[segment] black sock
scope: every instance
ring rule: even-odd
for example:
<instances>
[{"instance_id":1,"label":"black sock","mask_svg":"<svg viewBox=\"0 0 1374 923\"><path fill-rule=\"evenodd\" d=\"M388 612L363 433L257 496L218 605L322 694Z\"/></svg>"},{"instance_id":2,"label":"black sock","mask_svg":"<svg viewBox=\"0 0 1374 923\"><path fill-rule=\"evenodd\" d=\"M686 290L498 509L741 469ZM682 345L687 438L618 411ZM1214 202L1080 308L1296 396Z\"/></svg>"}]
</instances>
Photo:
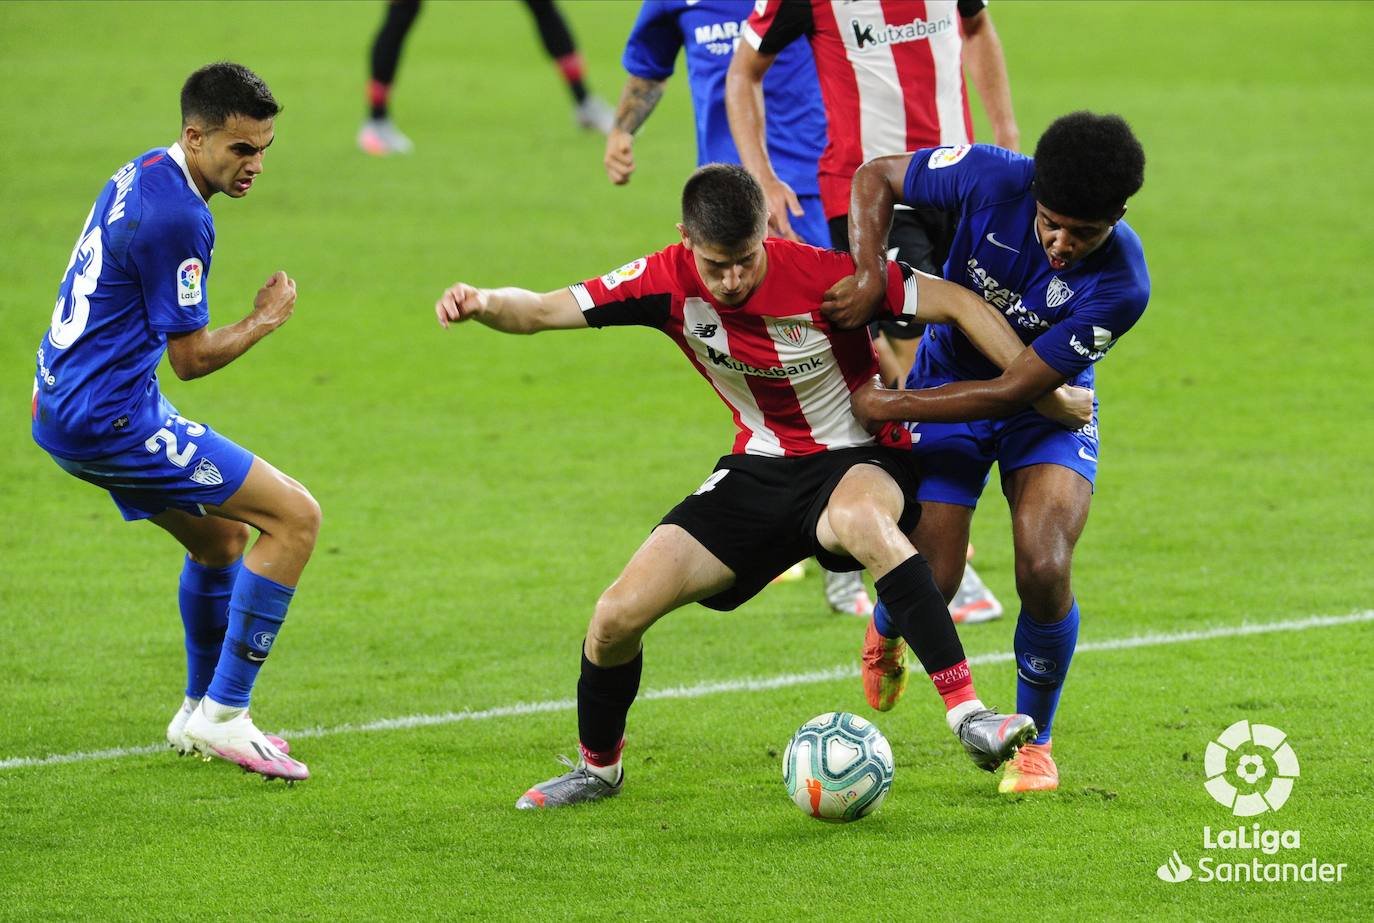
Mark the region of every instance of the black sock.
<instances>
[{"instance_id":1,"label":"black sock","mask_svg":"<svg viewBox=\"0 0 1374 923\"><path fill-rule=\"evenodd\" d=\"M623 741L628 711L637 695L642 671L643 656L642 648L631 661L618 666L602 667L593 664L583 652L581 659L581 673L577 689L579 739L584 755L590 763L613 764Z\"/></svg>"},{"instance_id":2,"label":"black sock","mask_svg":"<svg viewBox=\"0 0 1374 923\"><path fill-rule=\"evenodd\" d=\"M933 674L957 664L965 659L963 648L945 601L935 582L927 560L918 552L875 582L875 589L888 612L892 626L897 629L919 659L927 674Z\"/></svg>"},{"instance_id":3,"label":"black sock","mask_svg":"<svg viewBox=\"0 0 1374 923\"><path fill-rule=\"evenodd\" d=\"M383 26L375 38L371 54L371 78L372 82L370 115L375 119L385 118L387 114L386 94L395 77L404 40L418 14L420 5L419 0L398 0L387 5ZM387 88L379 93L378 87Z\"/></svg>"}]
</instances>

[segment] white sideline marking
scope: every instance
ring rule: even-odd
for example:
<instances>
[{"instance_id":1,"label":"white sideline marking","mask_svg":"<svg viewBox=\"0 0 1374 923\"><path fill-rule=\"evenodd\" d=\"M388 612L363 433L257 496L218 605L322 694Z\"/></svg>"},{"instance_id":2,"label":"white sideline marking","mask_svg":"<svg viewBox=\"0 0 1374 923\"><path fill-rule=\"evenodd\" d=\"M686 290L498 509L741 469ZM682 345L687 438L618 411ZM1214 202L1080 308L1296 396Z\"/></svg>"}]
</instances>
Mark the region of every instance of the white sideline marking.
<instances>
[{"instance_id":1,"label":"white sideline marking","mask_svg":"<svg viewBox=\"0 0 1374 923\"><path fill-rule=\"evenodd\" d=\"M1224 626L1186 632L1151 634L1079 644L1074 654L1097 651L1112 651L1281 632L1293 632L1374 621L1374 609L1338 616L1312 616L1300 619ZM295 740L342 734L406 729L574 710L577 704L573 698L527 703L518 703L486 709L416 715L280 732L280 736ZM647 690L638 697L642 700L689 699L721 693L770 690L857 677L860 671L856 665L844 665L823 670L758 678L745 678ZM123 747L51 755L46 757L16 757L0 760L0 770L116 759L167 752L166 743L134 747ZM1013 661L1013 653L1000 652L969 657L970 666Z\"/></svg>"}]
</instances>

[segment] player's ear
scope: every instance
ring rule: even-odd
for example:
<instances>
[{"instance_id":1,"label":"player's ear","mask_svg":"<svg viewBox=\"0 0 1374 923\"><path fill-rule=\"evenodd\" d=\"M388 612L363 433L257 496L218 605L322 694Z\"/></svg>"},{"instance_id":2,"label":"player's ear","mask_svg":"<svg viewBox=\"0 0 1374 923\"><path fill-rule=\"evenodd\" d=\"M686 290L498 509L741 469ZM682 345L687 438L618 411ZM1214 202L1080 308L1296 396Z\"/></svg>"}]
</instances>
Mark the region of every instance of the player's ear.
<instances>
[{"instance_id":1,"label":"player's ear","mask_svg":"<svg viewBox=\"0 0 1374 923\"><path fill-rule=\"evenodd\" d=\"M198 154L203 144L204 135L196 125L188 122L183 124L180 141L183 148Z\"/></svg>"},{"instance_id":2,"label":"player's ear","mask_svg":"<svg viewBox=\"0 0 1374 923\"><path fill-rule=\"evenodd\" d=\"M692 250L691 240L687 230L684 224L680 222L676 224L676 228L679 232L684 246L690 251Z\"/></svg>"}]
</instances>

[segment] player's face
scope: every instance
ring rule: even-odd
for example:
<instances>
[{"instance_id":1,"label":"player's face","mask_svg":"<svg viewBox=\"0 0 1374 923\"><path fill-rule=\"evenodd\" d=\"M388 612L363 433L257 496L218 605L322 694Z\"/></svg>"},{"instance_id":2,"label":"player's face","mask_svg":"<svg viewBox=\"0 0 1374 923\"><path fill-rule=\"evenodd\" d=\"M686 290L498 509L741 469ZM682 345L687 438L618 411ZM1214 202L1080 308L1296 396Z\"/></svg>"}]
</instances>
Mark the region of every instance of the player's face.
<instances>
[{"instance_id":1,"label":"player's face","mask_svg":"<svg viewBox=\"0 0 1374 923\"><path fill-rule=\"evenodd\" d=\"M683 225L678 224L684 243L693 255L697 272L701 280L716 300L725 305L736 306L743 303L759 285L765 275L767 259L762 236L739 247L727 248L707 242L697 242L689 238Z\"/></svg>"},{"instance_id":2,"label":"player's face","mask_svg":"<svg viewBox=\"0 0 1374 923\"><path fill-rule=\"evenodd\" d=\"M1105 242L1115 224L1125 213L1124 206L1115 217L1107 220L1088 221L1063 215L1049 209L1037 202L1036 230L1052 268L1057 271L1068 269L1092 253Z\"/></svg>"},{"instance_id":3,"label":"player's face","mask_svg":"<svg viewBox=\"0 0 1374 923\"><path fill-rule=\"evenodd\" d=\"M188 165L194 163L193 175L197 175L205 198L219 191L237 199L246 195L263 168L263 155L274 139L273 119L261 120L232 114L222 125L209 129L192 124L183 129L182 143L188 152Z\"/></svg>"}]
</instances>

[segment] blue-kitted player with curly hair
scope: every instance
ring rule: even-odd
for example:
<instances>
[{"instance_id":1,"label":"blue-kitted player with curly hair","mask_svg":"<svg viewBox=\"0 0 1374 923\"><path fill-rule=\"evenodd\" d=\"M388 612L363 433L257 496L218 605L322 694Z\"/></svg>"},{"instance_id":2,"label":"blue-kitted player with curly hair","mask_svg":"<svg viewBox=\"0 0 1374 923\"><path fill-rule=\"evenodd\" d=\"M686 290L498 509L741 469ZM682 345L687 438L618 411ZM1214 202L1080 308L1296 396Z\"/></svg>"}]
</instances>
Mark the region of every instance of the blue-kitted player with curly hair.
<instances>
[{"instance_id":1,"label":"blue-kitted player with curly hair","mask_svg":"<svg viewBox=\"0 0 1374 923\"><path fill-rule=\"evenodd\" d=\"M1076 643L1080 611L1069 580L1072 554L1088 515L1099 456L1097 413L1086 427L1072 431L1024 407L1025 402L1065 383L1091 389L1095 364L1141 318L1151 288L1139 237L1123 220L1127 200L1143 186L1144 151L1128 125L1119 116L1077 112L1056 119L1042 135L1033 159L985 145L957 145L874 159L857 171L853 186L849 226L857 274L830 298L830 318L846 326L866 322L880 298L884 253L894 201L955 211L960 217L944 276L984 296L1030 348L1001 373L949 325L929 326L905 391L864 390L853 397L860 419L920 421L910 427L923 475L918 495L923 511L912 541L928 558L937 583L948 599L958 586L972 514L995 460L1011 508L1020 614L1014 641L1018 674L1017 710L1034 718L1040 735L1006 765L1001 792L1057 789L1058 769L1050 755L1052 722ZM864 655L864 686L873 707L892 707L905 682L904 646L880 605L868 632ZM969 409L1000 418L968 424Z\"/></svg>"}]
</instances>

